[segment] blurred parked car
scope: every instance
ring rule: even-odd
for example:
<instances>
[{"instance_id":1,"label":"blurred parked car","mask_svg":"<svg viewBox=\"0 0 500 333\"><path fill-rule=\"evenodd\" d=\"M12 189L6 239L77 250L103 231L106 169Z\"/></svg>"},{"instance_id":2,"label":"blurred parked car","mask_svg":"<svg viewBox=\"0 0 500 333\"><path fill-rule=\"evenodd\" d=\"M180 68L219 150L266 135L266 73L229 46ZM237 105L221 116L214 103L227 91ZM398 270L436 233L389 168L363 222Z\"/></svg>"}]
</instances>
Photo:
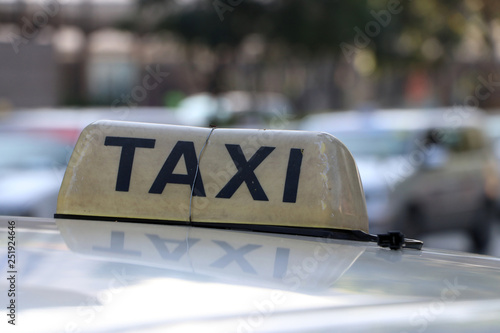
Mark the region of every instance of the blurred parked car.
<instances>
[{"instance_id":1,"label":"blurred parked car","mask_svg":"<svg viewBox=\"0 0 500 333\"><path fill-rule=\"evenodd\" d=\"M118 107L114 108L102 108L74 109L34 109L18 110L2 115L0 125L0 215L9 215L43 217L52 217L56 210L57 196L64 172L74 146L82 129L88 124L101 119L111 119L133 121L168 123L174 124L178 122L170 109L145 107L137 108Z\"/></svg>"},{"instance_id":2,"label":"blurred parked car","mask_svg":"<svg viewBox=\"0 0 500 333\"><path fill-rule=\"evenodd\" d=\"M261 92L231 91L215 96L205 93L196 94L188 97L181 101L176 113L179 120L183 125L205 126L214 125L228 127L259 128L285 128L292 114L292 106L289 100L282 94L267 92Z\"/></svg>"},{"instance_id":3,"label":"blurred parked car","mask_svg":"<svg viewBox=\"0 0 500 333\"><path fill-rule=\"evenodd\" d=\"M470 235L475 253L486 251L490 238L491 211L498 196L498 182L497 165L482 126L484 116L476 109L453 108L429 110L390 110L358 112L354 111L318 114L305 117L299 129L329 132L340 139L355 156L364 188L370 222L370 229L376 233L395 229L400 230L411 237L420 237L424 233L454 229L464 230Z\"/></svg>"},{"instance_id":4,"label":"blurred parked car","mask_svg":"<svg viewBox=\"0 0 500 333\"><path fill-rule=\"evenodd\" d=\"M0 215L12 215L46 217L52 217L55 212L58 192L67 163L73 147L68 143L38 134L16 131L0 133Z\"/></svg>"}]
</instances>

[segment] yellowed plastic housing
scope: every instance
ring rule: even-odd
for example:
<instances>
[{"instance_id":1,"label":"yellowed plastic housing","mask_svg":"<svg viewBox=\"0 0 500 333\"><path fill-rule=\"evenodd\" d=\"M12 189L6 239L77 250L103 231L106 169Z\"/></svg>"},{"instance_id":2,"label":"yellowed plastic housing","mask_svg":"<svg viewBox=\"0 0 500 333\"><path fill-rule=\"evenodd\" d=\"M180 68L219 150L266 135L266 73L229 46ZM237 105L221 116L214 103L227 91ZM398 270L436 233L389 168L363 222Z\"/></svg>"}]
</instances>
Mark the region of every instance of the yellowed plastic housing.
<instances>
[{"instance_id":1,"label":"yellowed plastic housing","mask_svg":"<svg viewBox=\"0 0 500 333\"><path fill-rule=\"evenodd\" d=\"M357 168L351 154L341 142L329 134L313 132L273 130L233 129L214 129L171 125L108 121L98 121L86 127L80 136L66 171L58 197L57 215L141 220L145 219L181 222L201 222L343 229L368 231L368 221L364 196Z\"/></svg>"}]
</instances>

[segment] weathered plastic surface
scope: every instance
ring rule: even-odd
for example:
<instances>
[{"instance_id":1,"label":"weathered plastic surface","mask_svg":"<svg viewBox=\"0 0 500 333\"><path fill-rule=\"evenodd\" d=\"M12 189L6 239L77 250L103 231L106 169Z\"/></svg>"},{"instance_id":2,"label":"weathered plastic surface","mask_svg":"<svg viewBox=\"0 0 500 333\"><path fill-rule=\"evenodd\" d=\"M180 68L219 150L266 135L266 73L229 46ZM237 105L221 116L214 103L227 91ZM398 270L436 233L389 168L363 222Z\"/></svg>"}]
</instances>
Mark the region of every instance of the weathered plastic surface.
<instances>
[{"instance_id":1,"label":"weathered plastic surface","mask_svg":"<svg viewBox=\"0 0 500 333\"><path fill-rule=\"evenodd\" d=\"M141 219L184 222L199 222L349 229L368 232L368 221L364 196L355 162L346 147L332 135L316 132L238 129L215 129L168 125L109 121L98 121L85 128L75 148L67 169L58 198L57 215Z\"/></svg>"}]
</instances>

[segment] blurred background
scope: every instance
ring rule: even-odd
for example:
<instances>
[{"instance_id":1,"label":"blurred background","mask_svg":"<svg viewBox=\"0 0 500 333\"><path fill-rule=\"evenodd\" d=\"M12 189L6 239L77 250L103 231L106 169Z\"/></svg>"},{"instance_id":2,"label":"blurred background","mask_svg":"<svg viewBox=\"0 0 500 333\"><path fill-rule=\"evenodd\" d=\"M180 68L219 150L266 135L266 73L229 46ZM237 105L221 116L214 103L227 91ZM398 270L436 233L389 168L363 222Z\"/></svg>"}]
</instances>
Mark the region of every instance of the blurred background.
<instances>
[{"instance_id":1,"label":"blurred background","mask_svg":"<svg viewBox=\"0 0 500 333\"><path fill-rule=\"evenodd\" d=\"M313 0L0 0L0 215L52 216L64 170L81 129L98 118L204 126L271 128L326 131L340 138L352 152L357 162L365 190L371 231L384 232L397 227L409 236L421 237L429 246L500 255L500 227L497 222L500 209L500 2L493 0L361 0L353 1Z\"/></svg>"}]
</instances>

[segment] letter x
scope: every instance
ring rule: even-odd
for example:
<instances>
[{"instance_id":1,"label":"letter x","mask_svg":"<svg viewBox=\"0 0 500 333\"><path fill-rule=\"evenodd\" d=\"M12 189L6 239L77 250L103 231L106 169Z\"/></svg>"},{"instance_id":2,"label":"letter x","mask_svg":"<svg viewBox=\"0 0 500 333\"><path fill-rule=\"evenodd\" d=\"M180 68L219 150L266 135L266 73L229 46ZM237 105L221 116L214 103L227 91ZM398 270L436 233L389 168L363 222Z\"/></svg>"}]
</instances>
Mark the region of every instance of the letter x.
<instances>
[{"instance_id":1,"label":"letter x","mask_svg":"<svg viewBox=\"0 0 500 333\"><path fill-rule=\"evenodd\" d=\"M268 201L268 199L257 178L254 171L261 163L276 147L260 147L258 151L247 161L240 146L241 145L227 144L225 146L238 170L237 172L221 190L216 196L218 198L231 198L244 181L245 182L252 196L253 200Z\"/></svg>"},{"instance_id":2,"label":"letter x","mask_svg":"<svg viewBox=\"0 0 500 333\"><path fill-rule=\"evenodd\" d=\"M209 266L219 268L224 268L228 265L233 261L237 263L245 273L257 274L254 268L250 264L244 257L244 255L256 249L261 247L261 245L248 244L238 249L235 249L225 241L212 241L220 246L226 253L225 255L214 262Z\"/></svg>"}]
</instances>

